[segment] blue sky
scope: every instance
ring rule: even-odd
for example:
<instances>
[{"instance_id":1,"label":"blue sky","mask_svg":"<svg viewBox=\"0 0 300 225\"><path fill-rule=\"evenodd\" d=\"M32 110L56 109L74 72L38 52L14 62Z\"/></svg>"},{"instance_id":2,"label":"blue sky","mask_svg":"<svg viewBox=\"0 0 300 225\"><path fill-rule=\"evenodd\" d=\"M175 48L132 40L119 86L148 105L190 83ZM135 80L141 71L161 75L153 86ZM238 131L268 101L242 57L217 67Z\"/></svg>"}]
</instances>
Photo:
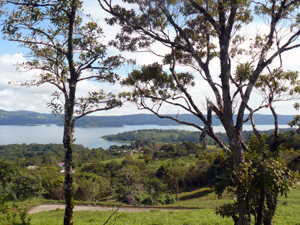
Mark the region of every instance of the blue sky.
<instances>
[{"instance_id":1,"label":"blue sky","mask_svg":"<svg viewBox=\"0 0 300 225\"><path fill-rule=\"evenodd\" d=\"M19 48L17 43L6 41L2 39L2 34L0 34L0 77L0 109L11 111L22 110L28 110L46 113L50 113L50 110L46 108L46 104L51 100L51 95L56 89L50 85L44 85L40 87L32 87L28 88L8 84L9 81L31 79L34 74L31 72L25 73L16 70L13 64L26 60L22 54L26 49ZM92 14L95 19L99 18L98 22L104 29L106 40L107 41L114 38L117 28L112 28L105 25L103 18L107 16L100 8L96 0L89 0L84 2L84 12ZM194 97L196 103L202 108L204 108L205 97L212 95L209 87L202 85L203 81L199 75L195 74L196 78L196 88L192 89L191 92ZM293 50L287 54L283 54L284 58L284 69L299 70L299 60L300 50ZM122 53L126 57L136 58L139 65L148 64L152 63L160 59L149 53L141 53L137 54L127 53ZM115 115L139 113L147 113L147 111L138 111L135 106L131 104L127 104L120 109L116 109L99 114L97 115L105 115L110 114ZM292 107L293 102L284 102L276 104L277 109L279 114L295 114L296 112ZM86 82L78 87L78 94L81 95L93 89L103 88L103 86L99 84ZM264 25L259 21L257 21L249 27L247 33L249 30L252 32L265 29ZM256 107L260 102L260 98L255 93L251 99L251 104ZM212 71L217 78L219 72L218 69L219 67L218 62L212 63ZM122 89L118 86L104 86L105 89L116 93ZM164 113L177 113L177 109L171 108L164 108ZM161 51L162 47L161 45L155 45L153 50ZM125 76L129 69L127 68L120 71L121 75ZM261 113L266 114L270 114L270 110L262 110ZM116 49L110 49L110 53L117 53ZM187 68L179 68L183 70Z\"/></svg>"}]
</instances>

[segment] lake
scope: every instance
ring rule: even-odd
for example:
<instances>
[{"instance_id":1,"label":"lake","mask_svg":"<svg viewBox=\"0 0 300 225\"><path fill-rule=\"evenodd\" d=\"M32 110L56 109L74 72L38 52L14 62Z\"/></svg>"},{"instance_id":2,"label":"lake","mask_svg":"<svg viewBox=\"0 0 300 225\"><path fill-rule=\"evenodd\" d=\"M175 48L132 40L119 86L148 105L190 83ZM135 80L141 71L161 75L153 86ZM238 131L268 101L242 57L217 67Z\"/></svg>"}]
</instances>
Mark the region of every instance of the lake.
<instances>
[{"instance_id":1,"label":"lake","mask_svg":"<svg viewBox=\"0 0 300 225\"><path fill-rule=\"evenodd\" d=\"M27 144L36 143L40 144L57 143L62 143L63 127L54 125L39 125L37 126L0 126L0 145L15 144ZM105 149L109 148L110 145L118 145L127 144L129 143L114 142L110 142L100 138L101 136L120 133L127 131L139 130L144 129L177 129L182 130L197 131L197 129L193 127L181 125L175 126L144 125L138 125L134 126L114 127L88 128L76 128L75 133L75 140L74 144L81 144L86 147L90 148L97 148L101 147ZM273 129L273 125L257 125L257 130L268 130ZM215 132L224 132L224 128L221 126L214 126L213 128ZM251 125L244 125L244 130L251 130ZM288 125L280 125L280 128L288 128Z\"/></svg>"}]
</instances>

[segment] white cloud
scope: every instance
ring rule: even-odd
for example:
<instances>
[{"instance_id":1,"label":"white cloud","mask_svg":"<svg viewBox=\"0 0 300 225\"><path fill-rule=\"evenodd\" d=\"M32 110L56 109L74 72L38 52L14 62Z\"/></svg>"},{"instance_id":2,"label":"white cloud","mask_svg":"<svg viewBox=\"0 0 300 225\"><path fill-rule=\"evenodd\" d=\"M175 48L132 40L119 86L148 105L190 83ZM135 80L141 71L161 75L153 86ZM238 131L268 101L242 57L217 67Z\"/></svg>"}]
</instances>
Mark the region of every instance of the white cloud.
<instances>
[{"instance_id":1,"label":"white cloud","mask_svg":"<svg viewBox=\"0 0 300 225\"><path fill-rule=\"evenodd\" d=\"M51 98L50 94L53 92L53 88L48 85L43 86L39 87L31 87L29 88L18 85L14 85L7 83L10 81L24 81L32 79L32 73L28 72L17 71L14 65L18 62L26 62L25 58L20 54L11 55L5 54L0 57L0 66L1 70L0 73L1 77L0 82L0 109L15 111L13 110L31 110L41 112L51 112L46 107L47 102L49 102Z\"/></svg>"},{"instance_id":2,"label":"white cloud","mask_svg":"<svg viewBox=\"0 0 300 225\"><path fill-rule=\"evenodd\" d=\"M16 54L12 55L6 54L0 50L0 73L1 77L0 82L0 108L7 110L31 110L41 112L51 112L46 108L46 104L51 100L51 94L56 89L51 85L43 85L40 87L33 87L27 88L8 84L9 81L23 81L32 79L34 72L27 72L17 71L13 65L17 62L23 62L26 60L22 54ZM97 0L84 1L84 12L90 14L96 19L98 23L104 30L105 37L102 41L106 42L114 38L119 29L118 25L113 27L106 25L104 18L111 16L101 9ZM199 74L195 73L196 86L190 90L190 92L195 102L201 109L205 109L205 98L210 97L213 101L214 97L210 88ZM98 90L103 88L106 92L118 93L127 89L118 85L109 85L101 83L84 81L78 85L77 96L85 96L89 91ZM136 58L138 65L149 64L162 59L150 53L136 53L124 52L123 55L129 58ZM300 54L300 50L296 49L283 54L284 64L284 69L298 70L298 59ZM115 115L139 113L149 113L146 111L138 111L135 105L127 103L120 109L114 109L109 111L97 113L103 115ZM275 104L280 114L293 114L297 113L291 107L292 102L284 102ZM258 21L248 25L245 31L254 35L257 30L263 31L267 31L267 27ZM219 82L220 63L216 60L211 63L210 67L211 73L216 82ZM163 55L170 50L157 42L152 49L159 54ZM260 97L255 94L249 100L254 109L259 105ZM177 108L168 107L164 109L164 113L177 113ZM123 76L130 72L131 68L124 68L118 71ZM176 68L181 71L191 71L193 69L180 66ZM109 51L110 54L118 54L117 50L110 48ZM269 110L262 110L261 113L270 113ZM245 48L248 47L249 43L245 43ZM7 42L1 41L2 46ZM234 72L234 61L232 67ZM286 111L287 108L292 110ZM279 61L274 62L278 64Z\"/></svg>"}]
</instances>

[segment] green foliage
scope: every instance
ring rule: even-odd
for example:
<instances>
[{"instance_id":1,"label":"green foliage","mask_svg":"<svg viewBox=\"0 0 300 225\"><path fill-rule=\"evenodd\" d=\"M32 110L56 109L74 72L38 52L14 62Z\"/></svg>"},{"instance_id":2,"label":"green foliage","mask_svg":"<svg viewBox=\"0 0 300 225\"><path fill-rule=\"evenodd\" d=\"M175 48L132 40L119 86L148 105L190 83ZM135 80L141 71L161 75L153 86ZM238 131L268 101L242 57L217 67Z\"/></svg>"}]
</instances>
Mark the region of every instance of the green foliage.
<instances>
[{"instance_id":1,"label":"green foliage","mask_svg":"<svg viewBox=\"0 0 300 225\"><path fill-rule=\"evenodd\" d=\"M32 197L36 197L41 196L44 191L44 187L43 189L41 178L39 174L35 171L31 172L28 170L23 170L25 171L20 171L20 174L13 179L11 189L13 193L13 197L19 200L23 200Z\"/></svg>"},{"instance_id":2,"label":"green foliage","mask_svg":"<svg viewBox=\"0 0 300 225\"><path fill-rule=\"evenodd\" d=\"M17 205L15 203L10 206L9 206L7 202L9 197L9 195L6 195L0 194L0 213L6 218L7 224L12 225L30 225L31 218L28 217L28 215L27 210L25 206Z\"/></svg>"},{"instance_id":3,"label":"green foliage","mask_svg":"<svg viewBox=\"0 0 300 225\"><path fill-rule=\"evenodd\" d=\"M242 83L248 81L248 80L251 76L254 70L254 66L247 62L245 63L241 63L237 66L235 74L235 81L239 83Z\"/></svg>"},{"instance_id":4,"label":"green foliage","mask_svg":"<svg viewBox=\"0 0 300 225\"><path fill-rule=\"evenodd\" d=\"M9 183L18 175L19 171L18 167L16 165L9 161L4 161L6 160L2 159L0 161L0 187L2 187L2 190L5 195L6 191L7 185Z\"/></svg>"},{"instance_id":5,"label":"green foliage","mask_svg":"<svg viewBox=\"0 0 300 225\"><path fill-rule=\"evenodd\" d=\"M233 196L240 196L247 199L246 204L254 218L256 224L259 213L260 205L263 205L264 218L272 219L274 215L277 204L278 195L286 196L296 184L299 180L300 176L298 171L293 171L287 167L287 162L282 158L278 158L278 154L268 151L263 155L260 143L255 136L251 136L247 142L247 144L252 151L245 153L245 161L244 165L240 170L239 178L236 181L236 173L232 165L232 156L228 156L220 155L215 161L213 166L208 171L208 175L211 177L210 184L219 196L227 189ZM237 221L238 215L237 205L236 202L232 204L226 204L217 208L216 213L224 217L232 217L234 221Z\"/></svg>"},{"instance_id":6,"label":"green foliage","mask_svg":"<svg viewBox=\"0 0 300 225\"><path fill-rule=\"evenodd\" d=\"M85 172L94 173L100 175L104 170L105 165L102 163L97 161L93 161L93 162L89 164L85 164L81 169L81 172Z\"/></svg>"},{"instance_id":7,"label":"green foliage","mask_svg":"<svg viewBox=\"0 0 300 225\"><path fill-rule=\"evenodd\" d=\"M9 145L0 145L0 157L7 160L14 161L20 167L32 165L43 166L54 164L63 161L64 157L64 148L62 144L31 144L27 145L23 144L13 144ZM74 165L79 164L93 160L104 160L112 158L112 153L101 148L93 149L84 148L82 145L75 145L73 146L74 150L73 158L74 156Z\"/></svg>"},{"instance_id":8,"label":"green foliage","mask_svg":"<svg viewBox=\"0 0 300 225\"><path fill-rule=\"evenodd\" d=\"M173 79L172 74L168 74L163 70L162 65L158 64L159 63L155 63L147 66L146 65L142 66L141 70L135 70L131 72L128 76L128 78L124 79L120 84L130 86L136 87L130 96L132 101L138 103L138 99L141 97L150 97L153 103L159 102L163 99L167 99L172 97L176 98L178 94L182 92L181 88L177 86L176 82ZM187 88L195 85L193 75L189 73L180 73L176 76L178 76L178 82L184 84Z\"/></svg>"},{"instance_id":9,"label":"green foliage","mask_svg":"<svg viewBox=\"0 0 300 225\"><path fill-rule=\"evenodd\" d=\"M299 75L298 71L285 71L281 69L275 69L269 73L265 75L261 74L256 82L255 86L265 100L265 101L270 103L274 101L284 101L298 99L300 91L300 80L298 80Z\"/></svg>"},{"instance_id":10,"label":"green foliage","mask_svg":"<svg viewBox=\"0 0 300 225\"><path fill-rule=\"evenodd\" d=\"M132 166L138 168L140 170L144 170L146 168L146 164L143 162L138 160L134 160L133 158L129 156L124 156L126 157L122 160L121 164L123 167L128 166Z\"/></svg>"},{"instance_id":11,"label":"green foliage","mask_svg":"<svg viewBox=\"0 0 300 225\"><path fill-rule=\"evenodd\" d=\"M220 197L225 190L227 190L225 189L234 185L232 181L228 175L233 173L233 166L232 157L225 157L224 154L220 154L214 161L212 166L208 169L207 173L208 179L208 185L214 189L216 193Z\"/></svg>"},{"instance_id":12,"label":"green foliage","mask_svg":"<svg viewBox=\"0 0 300 225\"><path fill-rule=\"evenodd\" d=\"M234 222L236 223L238 220L238 216L237 218L238 212L238 207L236 201L235 203L231 203L225 204L220 206L215 209L216 210L216 214L222 216L224 219L224 217L233 218Z\"/></svg>"},{"instance_id":13,"label":"green foliage","mask_svg":"<svg viewBox=\"0 0 300 225\"><path fill-rule=\"evenodd\" d=\"M148 165L150 161L151 161L153 156L151 155L145 155L144 158L145 163Z\"/></svg>"},{"instance_id":14,"label":"green foliage","mask_svg":"<svg viewBox=\"0 0 300 225\"><path fill-rule=\"evenodd\" d=\"M200 132L196 132L177 130L161 130L155 129L151 130L145 129L146 130L131 131L115 134L117 135L107 135L102 138L104 138L110 141L133 141L137 142L139 140L145 142L145 141L156 142L161 142L165 143L172 142L184 142L182 141L191 142L198 142ZM151 145L147 144L147 146L151 147Z\"/></svg>"},{"instance_id":15,"label":"green foliage","mask_svg":"<svg viewBox=\"0 0 300 225\"><path fill-rule=\"evenodd\" d=\"M95 202L99 201L110 194L111 194L111 189L109 181L104 177L99 176L93 173L91 173L83 172L85 173L75 174L74 178L77 185L74 195L75 200L91 201Z\"/></svg>"}]
</instances>

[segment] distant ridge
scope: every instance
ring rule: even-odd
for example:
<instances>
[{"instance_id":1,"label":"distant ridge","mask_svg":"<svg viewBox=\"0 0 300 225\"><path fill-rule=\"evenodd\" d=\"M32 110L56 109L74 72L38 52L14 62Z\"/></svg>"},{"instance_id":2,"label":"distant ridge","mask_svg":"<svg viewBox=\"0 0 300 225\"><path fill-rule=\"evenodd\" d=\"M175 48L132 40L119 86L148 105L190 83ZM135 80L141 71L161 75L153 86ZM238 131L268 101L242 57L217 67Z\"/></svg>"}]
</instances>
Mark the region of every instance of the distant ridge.
<instances>
[{"instance_id":1,"label":"distant ridge","mask_svg":"<svg viewBox=\"0 0 300 225\"><path fill-rule=\"evenodd\" d=\"M110 116L88 116L84 117L76 122L76 127L121 127L125 125L159 125L163 126L172 125L180 125L173 120L167 119L163 119L159 118L155 115L151 114L132 114L134 115ZM52 114L41 113L30 111L6 111L0 109L0 125L28 125L51 124L56 124L62 126L63 124L61 120L57 117ZM273 125L273 116L269 115L257 114L254 116L256 125ZM199 119L193 115L189 114L180 114L177 119L197 124L198 125L203 125ZM278 115L279 124L283 125L286 124L295 117L292 115ZM221 125L220 121L213 117L213 125L216 126ZM250 125L250 122L245 123ZM172 114L168 115L172 117Z\"/></svg>"}]
</instances>

